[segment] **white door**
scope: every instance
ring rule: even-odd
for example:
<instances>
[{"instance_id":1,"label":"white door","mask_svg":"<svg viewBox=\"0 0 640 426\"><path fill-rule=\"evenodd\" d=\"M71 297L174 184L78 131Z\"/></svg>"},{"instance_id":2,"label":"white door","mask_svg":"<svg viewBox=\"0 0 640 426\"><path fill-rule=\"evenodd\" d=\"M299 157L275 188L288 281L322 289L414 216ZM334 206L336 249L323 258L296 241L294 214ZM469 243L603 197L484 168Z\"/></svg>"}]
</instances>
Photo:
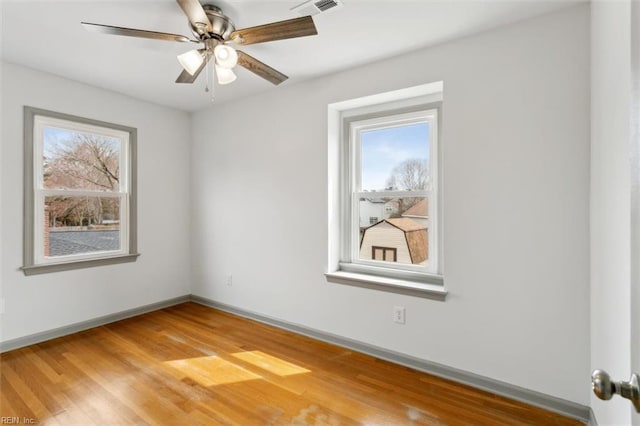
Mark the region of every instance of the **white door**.
<instances>
[{"instance_id":1,"label":"white door","mask_svg":"<svg viewBox=\"0 0 640 426\"><path fill-rule=\"evenodd\" d=\"M632 207L632 233L631 256L632 261L631 288L630 298L631 302L631 335L632 339L631 350L631 371L640 374L640 5L639 1L633 1L631 7L631 68L632 90L630 114L631 127L632 165L632 189L631 193ZM640 412L632 413L632 422L634 426L640 426Z\"/></svg>"},{"instance_id":2,"label":"white door","mask_svg":"<svg viewBox=\"0 0 640 426\"><path fill-rule=\"evenodd\" d=\"M640 86L640 3L636 0L594 0L591 4L591 51L592 55L591 134L591 360L592 369L605 369L614 381L628 381L633 371L640 373ZM591 406L599 425L629 425L640 426L640 416L629 401L617 395L605 402L592 395Z\"/></svg>"}]
</instances>

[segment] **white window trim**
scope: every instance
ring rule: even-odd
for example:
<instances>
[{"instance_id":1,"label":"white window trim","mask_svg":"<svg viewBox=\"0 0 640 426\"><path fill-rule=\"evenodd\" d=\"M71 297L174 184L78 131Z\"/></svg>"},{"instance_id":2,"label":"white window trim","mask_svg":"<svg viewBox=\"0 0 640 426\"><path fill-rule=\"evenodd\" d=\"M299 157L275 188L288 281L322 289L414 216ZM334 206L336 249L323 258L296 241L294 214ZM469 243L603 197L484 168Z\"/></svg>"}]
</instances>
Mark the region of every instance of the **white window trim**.
<instances>
[{"instance_id":1,"label":"white window trim","mask_svg":"<svg viewBox=\"0 0 640 426\"><path fill-rule=\"evenodd\" d=\"M102 265L135 261L138 256L136 232L136 144L137 130L133 128L30 107L24 107L25 164L24 185L25 218L24 229L24 256L22 270L27 275L61 271ZM46 127L52 127L118 138L121 142L120 161L121 178L119 190L113 192L89 190L54 190L44 188L42 177L43 135ZM112 197L120 199L120 249L95 253L50 257L45 257L40 249L44 246L44 198L50 195L86 196Z\"/></svg>"},{"instance_id":2,"label":"white window trim","mask_svg":"<svg viewBox=\"0 0 640 426\"><path fill-rule=\"evenodd\" d=\"M436 224L430 234L430 247L436 247L428 269L410 265L399 268L389 268L373 262L351 260L356 258L350 222L359 219L353 217L356 213L349 188L356 182L344 182L353 175L348 168L357 166L353 164L345 164L344 160L353 158L349 142L352 122L374 122L380 117L387 120L390 115L408 114L407 118L419 111L437 110L436 131L440 126L443 85L442 81L396 91L332 104L328 107L329 171L329 250L327 278L330 282L353 285L385 291L441 300L446 298L447 292L444 287L442 252L442 226L441 209L442 203L441 182L442 170L438 166L441 161L441 151L436 147L430 159L433 169L433 183L436 194L434 202L430 202L430 215ZM419 196L429 195L429 191L418 191L410 193Z\"/></svg>"}]
</instances>

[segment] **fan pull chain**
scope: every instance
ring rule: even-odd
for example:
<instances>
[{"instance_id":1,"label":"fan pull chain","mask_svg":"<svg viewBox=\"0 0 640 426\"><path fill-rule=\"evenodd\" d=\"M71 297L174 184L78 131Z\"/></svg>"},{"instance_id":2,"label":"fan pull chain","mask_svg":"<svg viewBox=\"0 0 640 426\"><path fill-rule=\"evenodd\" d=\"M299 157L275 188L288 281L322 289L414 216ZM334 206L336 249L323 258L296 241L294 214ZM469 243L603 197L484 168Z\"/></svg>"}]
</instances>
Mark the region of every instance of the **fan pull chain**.
<instances>
[{"instance_id":1,"label":"fan pull chain","mask_svg":"<svg viewBox=\"0 0 640 426\"><path fill-rule=\"evenodd\" d=\"M209 62L211 61L207 60L205 67L205 80L206 84L205 88L205 92L211 92L211 102L214 102L214 93L215 83L214 78L215 70L215 66L211 66L211 72L209 72L209 66L210 68ZM215 61L215 58L211 59Z\"/></svg>"},{"instance_id":2,"label":"fan pull chain","mask_svg":"<svg viewBox=\"0 0 640 426\"><path fill-rule=\"evenodd\" d=\"M209 92L209 62L206 58L205 60L207 61L205 65L205 77L206 75L205 82L205 92Z\"/></svg>"},{"instance_id":3,"label":"fan pull chain","mask_svg":"<svg viewBox=\"0 0 640 426\"><path fill-rule=\"evenodd\" d=\"M210 75L211 81L211 101L213 104L214 100L214 99L215 79L215 62L213 66L211 66L211 70L212 70ZM215 56L212 60L215 61Z\"/></svg>"}]
</instances>

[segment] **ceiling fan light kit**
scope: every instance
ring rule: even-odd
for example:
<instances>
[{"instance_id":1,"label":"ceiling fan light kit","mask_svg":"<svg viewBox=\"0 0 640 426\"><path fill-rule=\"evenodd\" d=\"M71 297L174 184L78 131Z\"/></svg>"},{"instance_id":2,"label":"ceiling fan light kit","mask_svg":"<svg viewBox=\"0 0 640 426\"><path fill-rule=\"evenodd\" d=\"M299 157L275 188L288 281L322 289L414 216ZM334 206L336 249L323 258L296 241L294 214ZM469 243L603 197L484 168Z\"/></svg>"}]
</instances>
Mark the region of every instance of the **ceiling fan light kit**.
<instances>
[{"instance_id":1,"label":"ceiling fan light kit","mask_svg":"<svg viewBox=\"0 0 640 426\"><path fill-rule=\"evenodd\" d=\"M226 68L216 65L216 70L217 80L220 85L225 85L231 83L235 81L237 77L232 69Z\"/></svg>"},{"instance_id":2,"label":"ceiling fan light kit","mask_svg":"<svg viewBox=\"0 0 640 426\"><path fill-rule=\"evenodd\" d=\"M236 66L238 62L238 55L235 49L229 46L221 44L218 44L214 49L214 53L216 60L216 64L220 67L230 69Z\"/></svg>"},{"instance_id":3,"label":"ceiling fan light kit","mask_svg":"<svg viewBox=\"0 0 640 426\"><path fill-rule=\"evenodd\" d=\"M193 83L212 58L218 83L222 85L231 83L237 78L232 68L239 65L275 85L279 84L288 79L286 75L245 53L230 46L229 42L244 45L308 36L318 34L312 16L305 16L244 29L236 30L235 25L217 6L210 4L201 5L198 0L176 0L182 10L189 20L192 32L196 40L181 35L83 22L81 23L87 30L108 34L169 41L203 43L205 48L191 50L179 55L178 60L184 70L177 78L176 83Z\"/></svg>"},{"instance_id":4,"label":"ceiling fan light kit","mask_svg":"<svg viewBox=\"0 0 640 426\"><path fill-rule=\"evenodd\" d=\"M204 50L200 49L194 49L180 55L179 54L177 58L182 67L191 75L194 75L200 67L204 61Z\"/></svg>"}]
</instances>

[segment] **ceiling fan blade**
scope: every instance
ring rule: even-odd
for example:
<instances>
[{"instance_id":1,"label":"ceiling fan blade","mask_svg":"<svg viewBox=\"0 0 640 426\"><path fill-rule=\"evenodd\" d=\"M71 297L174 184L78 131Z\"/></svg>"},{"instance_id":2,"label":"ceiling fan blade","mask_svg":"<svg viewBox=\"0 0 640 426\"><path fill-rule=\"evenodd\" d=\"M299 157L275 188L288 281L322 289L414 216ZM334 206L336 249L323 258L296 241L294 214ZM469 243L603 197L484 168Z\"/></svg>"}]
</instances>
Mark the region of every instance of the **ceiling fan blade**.
<instances>
[{"instance_id":1,"label":"ceiling fan blade","mask_svg":"<svg viewBox=\"0 0 640 426\"><path fill-rule=\"evenodd\" d=\"M212 26L202 6L198 0L176 0L188 18L190 22L199 34L203 34L212 31Z\"/></svg>"},{"instance_id":2,"label":"ceiling fan blade","mask_svg":"<svg viewBox=\"0 0 640 426\"><path fill-rule=\"evenodd\" d=\"M280 72L247 54L238 50L238 65L243 67L261 77L269 81L275 85L277 85L285 81L288 77Z\"/></svg>"},{"instance_id":3,"label":"ceiling fan blade","mask_svg":"<svg viewBox=\"0 0 640 426\"><path fill-rule=\"evenodd\" d=\"M313 19L309 16L291 19L239 30L232 32L230 38L234 41L242 45L246 45L272 41L314 35L318 34Z\"/></svg>"},{"instance_id":4,"label":"ceiling fan blade","mask_svg":"<svg viewBox=\"0 0 640 426\"><path fill-rule=\"evenodd\" d=\"M126 36L152 39L169 41L186 42L195 41L181 35L151 31L136 29L84 22L80 22L87 30L100 33L107 34Z\"/></svg>"},{"instance_id":5,"label":"ceiling fan blade","mask_svg":"<svg viewBox=\"0 0 640 426\"><path fill-rule=\"evenodd\" d=\"M186 70L183 70L176 80L175 83L185 83L190 84L195 82L195 81L206 66L210 58L207 54L203 62L193 75L189 74Z\"/></svg>"}]
</instances>

